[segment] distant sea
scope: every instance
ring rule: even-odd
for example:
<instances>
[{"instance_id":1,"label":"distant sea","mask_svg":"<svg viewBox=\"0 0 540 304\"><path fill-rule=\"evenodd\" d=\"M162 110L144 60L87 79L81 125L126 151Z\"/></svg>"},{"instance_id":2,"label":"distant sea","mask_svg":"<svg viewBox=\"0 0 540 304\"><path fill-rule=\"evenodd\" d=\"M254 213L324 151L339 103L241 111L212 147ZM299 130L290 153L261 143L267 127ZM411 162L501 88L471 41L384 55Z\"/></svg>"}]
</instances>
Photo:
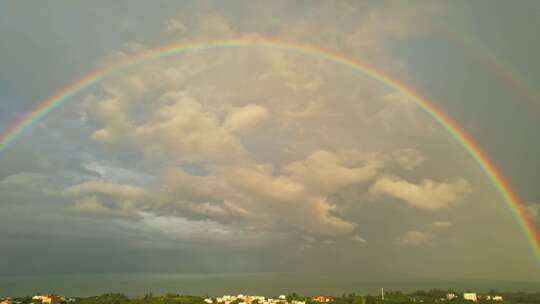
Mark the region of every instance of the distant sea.
<instances>
[{"instance_id":1,"label":"distant sea","mask_svg":"<svg viewBox=\"0 0 540 304\"><path fill-rule=\"evenodd\" d=\"M382 286L386 290L414 291L420 289L443 288L451 288L459 290L487 291L491 289L502 291L540 291L540 281L521 282L511 281L463 280L404 279L394 280L369 280L363 279L361 274L356 278L347 277L343 278L336 275L314 274L260 273L248 273L246 274L108 274L86 275L53 275L31 276L0 276L0 297L13 296L33 295L39 293L53 293L69 296L88 296L106 293L123 293L129 296L137 296L151 293L158 295L169 293L175 293L206 296L214 296L226 294L254 294L268 296L273 296L294 292L307 295L320 294L342 295L342 293L377 294Z\"/></svg>"}]
</instances>

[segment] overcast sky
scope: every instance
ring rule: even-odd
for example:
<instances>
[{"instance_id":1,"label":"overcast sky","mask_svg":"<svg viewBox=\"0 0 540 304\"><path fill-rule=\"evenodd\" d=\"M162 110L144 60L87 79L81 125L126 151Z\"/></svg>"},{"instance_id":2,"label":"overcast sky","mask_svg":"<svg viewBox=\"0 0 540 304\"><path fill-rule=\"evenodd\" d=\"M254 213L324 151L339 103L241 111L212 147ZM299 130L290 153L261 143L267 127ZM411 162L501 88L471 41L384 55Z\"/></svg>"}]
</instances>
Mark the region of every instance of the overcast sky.
<instances>
[{"instance_id":1,"label":"overcast sky","mask_svg":"<svg viewBox=\"0 0 540 304\"><path fill-rule=\"evenodd\" d=\"M79 93L16 139L0 156L0 274L101 273L161 272L190 273L322 271L339 274L362 273L363 277L481 278L519 280L540 279L540 267L508 206L466 150L412 100L366 75L316 56L270 48L204 49L154 61L115 74ZM532 220L538 227L540 204L540 160L539 121L540 41L540 3L536 1L342 1L6 1L0 4L0 130L5 130L48 96L97 67L155 47L197 39L272 37L323 47L384 70L434 102L465 129L492 158L525 204Z\"/></svg>"}]
</instances>

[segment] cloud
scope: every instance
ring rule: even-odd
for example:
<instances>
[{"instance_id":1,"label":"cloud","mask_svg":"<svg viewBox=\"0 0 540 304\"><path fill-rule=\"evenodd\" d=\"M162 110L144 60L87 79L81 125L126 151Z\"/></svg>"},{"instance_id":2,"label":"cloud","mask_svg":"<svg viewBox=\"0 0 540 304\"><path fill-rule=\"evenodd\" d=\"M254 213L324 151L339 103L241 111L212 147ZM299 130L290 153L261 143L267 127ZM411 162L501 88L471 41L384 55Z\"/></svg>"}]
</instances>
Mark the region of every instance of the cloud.
<instances>
[{"instance_id":1,"label":"cloud","mask_svg":"<svg viewBox=\"0 0 540 304\"><path fill-rule=\"evenodd\" d=\"M318 150L312 152L307 158L301 161L295 161L284 167L283 171L291 176L292 179L301 181L315 191L319 191L323 193L330 194L344 187L357 183L365 182L373 178L382 164L381 162L368 156L357 153L348 153L344 152L338 153L333 153L328 151ZM354 164L347 167L347 163Z\"/></svg>"},{"instance_id":2,"label":"cloud","mask_svg":"<svg viewBox=\"0 0 540 304\"><path fill-rule=\"evenodd\" d=\"M223 246L231 246L256 247L273 239L281 237L276 234L271 234L266 232L246 229L242 226L224 225L209 219L197 220L191 220L184 218L164 215L158 216L151 214L142 214L142 218L137 224L139 230L148 231L156 233L162 237L177 242L179 241L184 242L210 244L220 244Z\"/></svg>"},{"instance_id":3,"label":"cloud","mask_svg":"<svg viewBox=\"0 0 540 304\"><path fill-rule=\"evenodd\" d=\"M95 214L131 216L140 212L146 212L161 216L168 215L194 220L209 219L223 224L240 223L262 227L278 227L282 223L306 232L318 235L338 235L351 233L356 225L334 213L335 207L330 201L328 196L341 188L355 183L364 182L374 175L371 171L367 176L363 169L357 172L343 165L339 166L334 163L326 168L324 172L337 180L330 186L326 186L322 189L316 189L325 182L317 179L308 180L304 170L292 170L296 175L289 174L275 175L270 165L261 165L246 161L237 163L222 163L208 167L209 173L199 176L190 174L178 168L167 168L160 180L161 187L154 193L136 186L97 181L92 181L73 186L65 191L70 195L78 198L75 204L75 210ZM324 152L326 158L338 159L333 153ZM309 163L310 156L301 163ZM289 172L294 166L286 166Z\"/></svg>"},{"instance_id":4,"label":"cloud","mask_svg":"<svg viewBox=\"0 0 540 304\"><path fill-rule=\"evenodd\" d=\"M274 215L275 221L283 221L294 227L300 228L306 232L321 235L337 235L350 233L354 229L355 224L333 214L335 207L328 199L327 197L310 191L305 184L293 179L286 175L273 175L270 166L253 165L239 168L233 168L229 176L233 184L254 201L262 202L257 208Z\"/></svg>"},{"instance_id":5,"label":"cloud","mask_svg":"<svg viewBox=\"0 0 540 304\"><path fill-rule=\"evenodd\" d=\"M9 175L0 180L0 185L5 186L32 186L33 184L45 182L46 180L46 176L42 174L38 173L23 172L18 174Z\"/></svg>"},{"instance_id":6,"label":"cloud","mask_svg":"<svg viewBox=\"0 0 540 304\"><path fill-rule=\"evenodd\" d=\"M379 107L377 111L370 113L366 113L366 108L363 114L366 120L372 122L381 123L386 131L389 132L394 128L399 125L398 117L403 117L408 118L410 122L414 122L414 113L417 108L417 103L407 96L400 92L391 92L383 95L381 99L384 101ZM368 108L367 111L374 111Z\"/></svg>"},{"instance_id":7,"label":"cloud","mask_svg":"<svg viewBox=\"0 0 540 304\"><path fill-rule=\"evenodd\" d=\"M93 117L98 120L107 122L106 126L94 132L93 137L96 141L107 143L112 143L121 139L124 139L130 132L133 127L125 110L126 106L123 102L124 98L120 96L113 96L101 100L93 106L92 111Z\"/></svg>"},{"instance_id":8,"label":"cloud","mask_svg":"<svg viewBox=\"0 0 540 304\"><path fill-rule=\"evenodd\" d=\"M434 235L428 233L417 231L411 230L413 231L408 231L396 240L395 243L399 245L408 246L416 246L424 244L430 241L434 238Z\"/></svg>"},{"instance_id":9,"label":"cloud","mask_svg":"<svg viewBox=\"0 0 540 304\"><path fill-rule=\"evenodd\" d=\"M373 195L382 194L396 198L401 200L413 207L420 209L433 211L447 208L456 204L461 200L464 195L470 192L470 185L465 179L459 179L453 182L447 183L436 182L428 179L423 180L420 184L411 183L394 176L384 176L377 179L377 181L371 186L370 191Z\"/></svg>"},{"instance_id":10,"label":"cloud","mask_svg":"<svg viewBox=\"0 0 540 304\"><path fill-rule=\"evenodd\" d=\"M137 187L129 185L112 183L101 181L90 181L72 186L64 191L67 196L75 198L75 204L69 210L85 215L96 216L123 217L137 217L139 213L145 209L148 203L150 196L147 190Z\"/></svg>"},{"instance_id":11,"label":"cloud","mask_svg":"<svg viewBox=\"0 0 540 304\"><path fill-rule=\"evenodd\" d=\"M147 191L141 188L129 185L117 184L99 181L90 181L84 183L72 186L67 191L69 194L77 196L96 193L105 194L117 197L124 199L133 200L143 200L147 195Z\"/></svg>"},{"instance_id":12,"label":"cloud","mask_svg":"<svg viewBox=\"0 0 540 304\"><path fill-rule=\"evenodd\" d=\"M273 52L267 52L267 62L271 68L265 73L260 76L261 79L277 79L283 82L289 88L299 91L315 91L321 88L325 82L322 78L319 73L313 73L312 71L318 68L316 64L311 68L306 68L306 64L312 60L303 56L292 56L287 52L275 51Z\"/></svg>"},{"instance_id":13,"label":"cloud","mask_svg":"<svg viewBox=\"0 0 540 304\"><path fill-rule=\"evenodd\" d=\"M82 166L85 171L105 181L121 184L149 185L154 184L156 181L154 176L144 173L133 170L128 169L119 167L108 163L102 162L94 161L87 163Z\"/></svg>"},{"instance_id":14,"label":"cloud","mask_svg":"<svg viewBox=\"0 0 540 304\"><path fill-rule=\"evenodd\" d=\"M148 120L132 129L133 135L138 145L145 149L148 155L174 155L179 161L230 160L245 158L247 153L237 137L227 128L221 124L217 115L204 109L203 105L197 100L187 95L183 92L168 92L160 98L169 104L157 108ZM247 123L254 123L253 119L262 117L245 114L236 118L234 127L246 127L246 121L241 125L241 119L246 117L250 119ZM154 145L145 145L151 141ZM261 110L254 110L256 114Z\"/></svg>"},{"instance_id":15,"label":"cloud","mask_svg":"<svg viewBox=\"0 0 540 304\"><path fill-rule=\"evenodd\" d=\"M350 2L337 4L333 2L322 2L312 7L309 13L304 14L302 18L282 23L288 25L281 29L280 35L292 40L306 41L321 46L333 48L344 53L349 54L364 60L375 60L381 63L396 63L385 46L389 40L397 40L421 35L427 32L436 18L444 9L440 2L432 2L428 5L422 7L406 5L402 3L389 1L378 2L374 5L364 2ZM338 18L342 22L329 22Z\"/></svg>"},{"instance_id":16,"label":"cloud","mask_svg":"<svg viewBox=\"0 0 540 304\"><path fill-rule=\"evenodd\" d=\"M10 175L9 175L0 180L0 192L6 195L27 196L33 195L44 196L60 196L62 192L61 189L62 188L61 183L66 181L64 179L76 179L76 176L71 176L73 172L49 172L49 174L29 172L22 172Z\"/></svg>"},{"instance_id":17,"label":"cloud","mask_svg":"<svg viewBox=\"0 0 540 304\"><path fill-rule=\"evenodd\" d=\"M540 222L540 203L525 203L523 207L529 219L535 222Z\"/></svg>"},{"instance_id":18,"label":"cloud","mask_svg":"<svg viewBox=\"0 0 540 304\"><path fill-rule=\"evenodd\" d=\"M161 191L157 195L160 201L161 214L175 215L198 220L209 219L222 223L242 222L251 219L259 218L257 214L252 214L247 206L244 207L237 202L246 198L239 192L226 180L215 175L211 175L197 176L189 174L182 170L175 168L166 168L161 178L161 182L162 186Z\"/></svg>"},{"instance_id":19,"label":"cloud","mask_svg":"<svg viewBox=\"0 0 540 304\"><path fill-rule=\"evenodd\" d=\"M367 239L366 241L365 239L358 235L354 235L351 239L356 242L363 243L367 243Z\"/></svg>"},{"instance_id":20,"label":"cloud","mask_svg":"<svg viewBox=\"0 0 540 304\"><path fill-rule=\"evenodd\" d=\"M318 150L308 151L305 158L288 161L284 160L282 167L272 163L257 161L257 155L247 149L242 139L248 132L254 132L261 122L271 120L267 107L253 104L216 107L194 97L185 91L167 91L157 98L156 106L149 115L128 116L139 104L116 98L110 107L110 99L96 100L97 113L99 120L113 125L103 128L111 132L107 140L94 136L102 144L126 143L144 151L149 159L166 160L180 165L193 164L204 174L194 175L181 168L164 166L161 182L161 190L153 194L160 204L132 204L132 207L160 214L167 212L196 220L208 218L223 223L244 222L278 226L283 222L306 232L324 235L335 235L352 233L355 224L342 218L335 212L336 207L328 197L347 186L366 182L374 178L382 164L375 156L352 149L337 152ZM127 129L115 127L118 118L111 113L121 110L131 127ZM100 194L118 198L110 189L101 190ZM83 190L83 185L70 189L71 193Z\"/></svg>"},{"instance_id":21,"label":"cloud","mask_svg":"<svg viewBox=\"0 0 540 304\"><path fill-rule=\"evenodd\" d=\"M164 28L169 37L178 30L177 39L202 39L263 36L305 43L334 50L365 62L373 61L387 69L403 69L403 63L395 60L388 50L387 43L427 34L444 10L444 3L434 2L420 6L403 4L390 1L379 1L372 3L343 2L339 3L321 1L312 3L307 11L297 3L281 3L275 1L263 3L251 2L247 5L237 5L238 11L246 13L241 22L236 21L236 17L222 12L220 8L204 7L203 12L192 10L181 12L167 23ZM308 73L298 78L299 73L288 74L281 74L291 80L286 84L296 88L312 89L322 85L313 75ZM301 18L293 12L302 10ZM283 71L288 71L289 63Z\"/></svg>"},{"instance_id":22,"label":"cloud","mask_svg":"<svg viewBox=\"0 0 540 304\"><path fill-rule=\"evenodd\" d=\"M139 216L134 210L126 209L127 208L120 209L116 208L108 207L95 196L92 195L83 197L76 200L74 205L69 208L70 211L84 215L89 216L101 218L113 217L124 218L131 218Z\"/></svg>"},{"instance_id":23,"label":"cloud","mask_svg":"<svg viewBox=\"0 0 540 304\"><path fill-rule=\"evenodd\" d=\"M223 225L242 225L264 230L284 229L321 236L353 235L357 223L345 216L347 202L336 203L336 197L345 189L366 186L376 180L383 170L393 171L392 163L411 171L422 165L423 158L418 151L379 145L382 131L386 130L385 137L410 130L402 127L405 120L415 115L416 104L401 94L391 93L369 78L349 76L343 67L318 57L272 48L265 49L241 48L190 52L135 68L105 81L103 90L87 100L84 107L90 126L95 125L94 140L102 145L117 147L130 151L142 151L142 160L151 164L151 170L159 176L143 199L130 204L129 208L155 216L170 216L192 221L208 220ZM260 37L273 37L304 42L332 48L344 53L366 55L366 59L388 59L383 46L387 38L405 36L419 29L413 29L412 22L422 23L414 18L397 18L403 10L415 15L415 11L395 5L389 10L353 5L345 10L333 4L317 4L301 22L296 18L285 27L280 21L269 27L272 33L244 25L252 21L235 22L231 16L206 10L198 14L178 14L165 25L168 39L174 36L181 42L195 38ZM342 28L333 23L314 25L328 11L345 15L350 26ZM98 192L96 197L103 206L124 206L118 203L104 203L103 198L118 201L120 196L110 193ZM118 184L134 184L129 179L114 181ZM267 13L254 11L255 21ZM367 17L359 21L358 12ZM276 10L286 9L277 4ZM384 68L395 66L393 61ZM93 197L89 190L85 197Z\"/></svg>"},{"instance_id":24,"label":"cloud","mask_svg":"<svg viewBox=\"0 0 540 304\"><path fill-rule=\"evenodd\" d=\"M403 168L410 171L420 167L424 163L425 158L420 152L414 149L403 149L393 152L390 156L391 160L393 161Z\"/></svg>"},{"instance_id":25,"label":"cloud","mask_svg":"<svg viewBox=\"0 0 540 304\"><path fill-rule=\"evenodd\" d=\"M222 38L234 36L236 35L236 30L232 29L231 25L225 16L218 14L210 13L199 15L197 20L198 34L205 37L217 37Z\"/></svg>"},{"instance_id":26,"label":"cloud","mask_svg":"<svg viewBox=\"0 0 540 304\"><path fill-rule=\"evenodd\" d=\"M452 225L452 223L448 221L435 221L431 223L430 226L436 228L444 228L451 227Z\"/></svg>"},{"instance_id":27,"label":"cloud","mask_svg":"<svg viewBox=\"0 0 540 304\"><path fill-rule=\"evenodd\" d=\"M143 44L135 42L130 42L122 45L121 49L113 50L111 53L101 64L105 66L106 65L113 64L119 61L126 60L135 54L139 55L143 53L149 51Z\"/></svg>"},{"instance_id":28,"label":"cloud","mask_svg":"<svg viewBox=\"0 0 540 304\"><path fill-rule=\"evenodd\" d=\"M183 89L173 89L177 78L161 75L162 65L144 67L143 71L127 75L131 81L112 81L106 85L108 94L101 99L97 96L86 104L89 116L99 123L94 139L101 144L127 146L130 150L139 151L161 172L159 191L152 193L154 203L131 204L135 208L160 216L167 214L193 220L209 219L224 224L254 225L264 229L277 229L284 224L304 232L320 235L335 235L352 234L357 224L346 219L333 201L333 196L347 187L369 183L376 179L387 164L393 162L411 171L421 165L424 157L414 149L401 149L385 153L361 152L356 132L366 125L357 116L358 94L347 96L340 108L332 107L332 98L324 94L340 94L348 89L335 88L307 90L296 86L283 86L283 82L264 76L261 85L234 89L244 76L234 75L212 79L217 73L204 71L207 60L204 64L192 75L182 78ZM380 109L380 102L373 102L375 118L385 107L409 102L398 96L390 98L387 92L378 93L374 86L366 85L365 90L375 100L390 100ZM275 69L275 64L266 65L268 52L247 53L238 58L263 64L259 75L269 75L265 71ZM218 66L227 71L238 71L227 67L232 57L226 54L213 57L212 71ZM210 89L196 85L183 85L192 77L196 78L201 76L215 87ZM166 66L166 70L185 71L183 67L192 65L188 59ZM289 98L299 99L306 109L290 103ZM445 191L436 187L434 195L419 200L428 200ZM261 157L268 148L272 151L269 158ZM130 91L133 87L140 96L134 97ZM366 128L367 140L374 135ZM257 103L252 100L259 96L265 97ZM383 124L376 120L368 120L370 124ZM374 189L381 189L382 178ZM351 88L358 88L358 84L350 82ZM297 126L302 128L302 132L294 132ZM329 73L336 73L330 64ZM107 136L98 135L104 129ZM193 173L186 166L197 169ZM232 91L236 94L229 96L225 94ZM356 131L347 136L352 128ZM208 94L215 91L220 94Z\"/></svg>"},{"instance_id":29,"label":"cloud","mask_svg":"<svg viewBox=\"0 0 540 304\"><path fill-rule=\"evenodd\" d=\"M165 29L167 33L184 34L187 30L187 28L182 21L173 18L168 21Z\"/></svg>"},{"instance_id":30,"label":"cloud","mask_svg":"<svg viewBox=\"0 0 540 304\"><path fill-rule=\"evenodd\" d=\"M255 127L262 121L268 118L269 114L267 108L257 105L246 105L246 106L234 108L229 111L225 120L224 124L224 128L234 132L248 131L253 129Z\"/></svg>"}]
</instances>

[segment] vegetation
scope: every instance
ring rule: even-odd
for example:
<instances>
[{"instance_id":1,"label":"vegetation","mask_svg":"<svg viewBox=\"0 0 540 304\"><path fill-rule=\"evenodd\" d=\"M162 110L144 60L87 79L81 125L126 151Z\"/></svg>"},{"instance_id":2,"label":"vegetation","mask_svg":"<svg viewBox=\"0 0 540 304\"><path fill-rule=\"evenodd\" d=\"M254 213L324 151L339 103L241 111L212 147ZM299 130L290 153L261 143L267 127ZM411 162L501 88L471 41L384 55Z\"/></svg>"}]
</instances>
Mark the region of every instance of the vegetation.
<instances>
[{"instance_id":1,"label":"vegetation","mask_svg":"<svg viewBox=\"0 0 540 304\"><path fill-rule=\"evenodd\" d=\"M464 300L459 292L452 290L433 289L428 291L421 290L407 294L399 291L392 291L386 292L384 301L378 296L367 295L345 294L335 298L333 302L328 304L473 304L473 302ZM99 296L75 298L75 304L206 304L204 298L196 296L173 294L168 294L160 296L155 296L148 294L142 297L130 298L122 294L104 294ZM482 295L501 295L505 301L497 301L487 300L484 296L479 299L478 304L540 304L540 293L508 292L497 292L493 290ZM286 298L289 303L293 301L304 301L308 304L320 304L315 302L308 296L303 296L296 293L290 293ZM14 303L23 304L28 304L36 302L30 297L21 297L13 299ZM453 292L457 297L451 300L446 300L446 295ZM238 300L230 304L241 304Z\"/></svg>"},{"instance_id":2,"label":"vegetation","mask_svg":"<svg viewBox=\"0 0 540 304\"><path fill-rule=\"evenodd\" d=\"M155 297L151 294L147 294L143 297L129 298L123 294L104 294L99 296L85 297L75 298L75 304L205 304L204 299L200 297L187 295L170 294ZM20 304L29 304L31 300L30 296L22 298L17 298L13 299L15 303L20 302Z\"/></svg>"}]
</instances>

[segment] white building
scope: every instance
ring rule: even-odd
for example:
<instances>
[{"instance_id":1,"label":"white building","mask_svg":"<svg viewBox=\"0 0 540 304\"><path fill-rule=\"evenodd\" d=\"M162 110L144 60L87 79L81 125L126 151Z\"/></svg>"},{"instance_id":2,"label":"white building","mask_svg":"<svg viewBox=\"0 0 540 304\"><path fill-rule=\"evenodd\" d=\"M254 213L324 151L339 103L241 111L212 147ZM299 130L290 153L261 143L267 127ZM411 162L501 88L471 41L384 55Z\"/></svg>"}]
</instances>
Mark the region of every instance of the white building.
<instances>
[{"instance_id":1,"label":"white building","mask_svg":"<svg viewBox=\"0 0 540 304\"><path fill-rule=\"evenodd\" d=\"M282 304L287 303L286 298L284 295L281 297L285 297L285 299L278 299L266 298L263 296L253 296L240 294L236 296L228 295L224 295L215 299L218 304L229 304L234 301L238 300L240 304L252 304L256 303L261 304ZM211 304L213 303L205 300L206 303ZM297 303L300 304L306 304L304 303Z\"/></svg>"},{"instance_id":2,"label":"white building","mask_svg":"<svg viewBox=\"0 0 540 304\"><path fill-rule=\"evenodd\" d=\"M448 300L452 300L458 297L457 296L457 295L453 293L449 293L447 294L446 295L446 299Z\"/></svg>"},{"instance_id":3,"label":"white building","mask_svg":"<svg viewBox=\"0 0 540 304\"><path fill-rule=\"evenodd\" d=\"M468 300L470 301L477 302L478 300L477 294L475 293L464 293L463 296L464 300Z\"/></svg>"},{"instance_id":4,"label":"white building","mask_svg":"<svg viewBox=\"0 0 540 304\"><path fill-rule=\"evenodd\" d=\"M318 302L321 303L327 303L332 302L334 301L334 297L330 296L319 295L319 296L312 297L312 301Z\"/></svg>"}]
</instances>

